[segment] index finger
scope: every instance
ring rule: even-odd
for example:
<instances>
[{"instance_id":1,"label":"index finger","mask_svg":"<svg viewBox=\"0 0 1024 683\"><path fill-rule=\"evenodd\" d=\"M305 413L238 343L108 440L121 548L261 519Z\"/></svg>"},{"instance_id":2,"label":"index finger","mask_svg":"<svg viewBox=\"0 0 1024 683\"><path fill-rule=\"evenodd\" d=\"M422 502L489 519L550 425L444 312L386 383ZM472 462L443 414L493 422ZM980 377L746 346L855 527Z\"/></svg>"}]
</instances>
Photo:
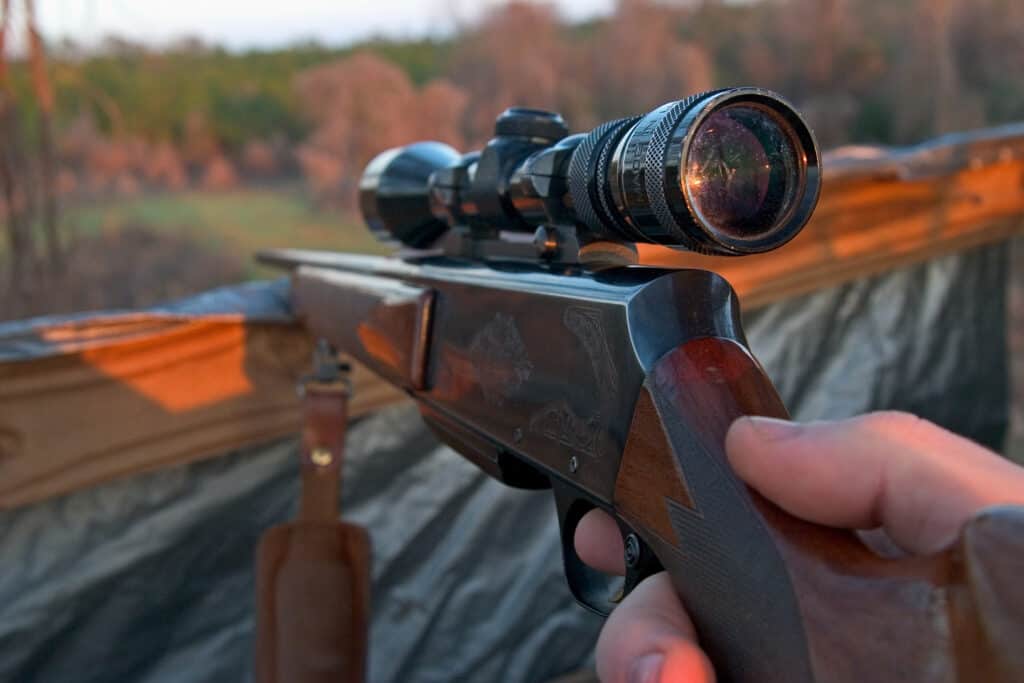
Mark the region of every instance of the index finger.
<instances>
[{"instance_id":1,"label":"index finger","mask_svg":"<svg viewBox=\"0 0 1024 683\"><path fill-rule=\"evenodd\" d=\"M921 554L937 551L953 541L964 523L982 508L998 504L1024 504L1024 470L979 445L914 416L896 412L879 412L843 421L800 424L766 418L740 418L727 433L726 448L729 461L739 476L763 495L796 516L824 525L863 529L881 526L906 551Z\"/></svg>"}]
</instances>

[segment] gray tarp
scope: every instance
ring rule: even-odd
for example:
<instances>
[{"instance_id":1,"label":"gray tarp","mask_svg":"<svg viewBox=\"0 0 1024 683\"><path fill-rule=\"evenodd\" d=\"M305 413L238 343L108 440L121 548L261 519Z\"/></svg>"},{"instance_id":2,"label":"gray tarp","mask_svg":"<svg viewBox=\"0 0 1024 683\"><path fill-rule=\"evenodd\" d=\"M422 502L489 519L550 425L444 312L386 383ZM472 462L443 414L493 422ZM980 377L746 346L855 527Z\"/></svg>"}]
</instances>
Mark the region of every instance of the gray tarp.
<instances>
[{"instance_id":1,"label":"gray tarp","mask_svg":"<svg viewBox=\"0 0 1024 683\"><path fill-rule=\"evenodd\" d=\"M253 552L261 531L293 514L297 492L295 443L288 440L198 463L134 477L0 514L0 681L237 681L251 677ZM372 681L543 681L578 667L589 658L600 622L573 604L562 577L553 503L548 493L512 490L490 480L431 438L409 406L399 406L362 421L351 429L344 493L346 518L370 528L373 540L373 617L370 672ZM1008 249L1006 244L982 248L780 303L746 316L748 338L797 418L842 417L878 408L908 409L982 442L999 448L1007 426L1008 394L1004 304ZM278 285L234 289L188 302L177 310L242 310L254 315L280 312L281 291Z\"/></svg>"}]
</instances>

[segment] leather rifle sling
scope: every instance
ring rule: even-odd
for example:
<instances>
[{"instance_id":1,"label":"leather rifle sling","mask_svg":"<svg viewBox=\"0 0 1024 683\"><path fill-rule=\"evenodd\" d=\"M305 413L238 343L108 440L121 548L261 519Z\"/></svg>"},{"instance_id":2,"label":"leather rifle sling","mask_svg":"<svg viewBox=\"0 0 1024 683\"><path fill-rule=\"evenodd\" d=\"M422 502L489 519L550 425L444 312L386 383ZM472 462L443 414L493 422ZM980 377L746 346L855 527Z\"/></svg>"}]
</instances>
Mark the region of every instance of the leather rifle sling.
<instances>
[{"instance_id":1,"label":"leather rifle sling","mask_svg":"<svg viewBox=\"0 0 1024 683\"><path fill-rule=\"evenodd\" d=\"M339 521L340 481L350 387L345 366L340 366L330 348L321 342L314 357L315 373L302 382L303 426L301 449L301 494L297 520L270 528L262 537L257 554L257 626L255 670L257 683L363 683L365 676L368 641L370 543L364 528Z\"/></svg>"}]
</instances>

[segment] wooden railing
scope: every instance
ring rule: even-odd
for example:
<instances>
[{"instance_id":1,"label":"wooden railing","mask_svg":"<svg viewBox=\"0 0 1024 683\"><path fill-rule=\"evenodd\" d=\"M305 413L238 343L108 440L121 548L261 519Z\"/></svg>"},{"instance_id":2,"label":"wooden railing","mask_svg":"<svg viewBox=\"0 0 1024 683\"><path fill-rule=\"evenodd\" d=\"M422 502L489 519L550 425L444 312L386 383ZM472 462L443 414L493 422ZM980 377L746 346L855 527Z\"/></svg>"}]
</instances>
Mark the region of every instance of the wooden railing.
<instances>
[{"instance_id":1,"label":"wooden railing","mask_svg":"<svg viewBox=\"0 0 1024 683\"><path fill-rule=\"evenodd\" d=\"M20 505L120 476L221 454L235 448L295 433L299 424L295 382L308 366L312 342L299 325L222 315L191 317L143 314L87 317L72 323L28 326L0 337L0 508ZM792 243L771 254L736 259L703 257L655 247L641 248L643 262L711 268L730 279L748 308L1007 237L1024 230L1024 123L995 129L949 136L918 147L898 150L845 149L826 155L822 199L811 223ZM401 394L357 368L352 413L357 416L401 399Z\"/></svg>"}]
</instances>

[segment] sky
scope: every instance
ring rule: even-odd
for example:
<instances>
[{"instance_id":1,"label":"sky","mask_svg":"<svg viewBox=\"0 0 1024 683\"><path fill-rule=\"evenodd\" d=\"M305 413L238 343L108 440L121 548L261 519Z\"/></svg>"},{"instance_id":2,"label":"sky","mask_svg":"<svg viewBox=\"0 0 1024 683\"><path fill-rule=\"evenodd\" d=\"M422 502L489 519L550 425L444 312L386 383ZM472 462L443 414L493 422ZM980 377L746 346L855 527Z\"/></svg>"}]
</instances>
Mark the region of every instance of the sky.
<instances>
[{"instance_id":1,"label":"sky","mask_svg":"<svg viewBox=\"0 0 1024 683\"><path fill-rule=\"evenodd\" d=\"M114 34L137 41L156 44L167 43L188 34L238 50L252 48L271 48L311 39L330 45L347 44L366 37L382 35L399 38L450 33L458 24L470 21L501 0L295 0L284 2L257 0L36 0L41 31L49 40L69 35L82 45L94 45L106 35ZM576 20L610 12L616 0L552 0L562 16Z\"/></svg>"}]
</instances>

